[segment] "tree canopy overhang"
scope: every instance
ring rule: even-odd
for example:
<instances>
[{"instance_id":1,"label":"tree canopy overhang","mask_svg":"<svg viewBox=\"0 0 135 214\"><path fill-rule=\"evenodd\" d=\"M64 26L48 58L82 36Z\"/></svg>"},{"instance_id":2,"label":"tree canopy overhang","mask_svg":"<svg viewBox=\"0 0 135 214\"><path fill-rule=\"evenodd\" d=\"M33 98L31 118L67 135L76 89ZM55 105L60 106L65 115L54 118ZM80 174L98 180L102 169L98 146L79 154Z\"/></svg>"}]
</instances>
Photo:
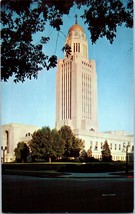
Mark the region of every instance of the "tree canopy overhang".
<instances>
[{"instance_id":1,"label":"tree canopy overhang","mask_svg":"<svg viewBox=\"0 0 135 214\"><path fill-rule=\"evenodd\" d=\"M1 71L1 81L7 81L10 77L14 76L14 82L23 82L26 78L31 79L32 77L37 78L38 76L38 72L44 68L48 70L55 67L57 63L57 56L52 54L53 55L49 56L43 51L43 47L48 43L50 38L44 36L44 32L46 29L46 25L49 21L49 25L57 31L59 32L63 24L63 15L68 15L72 7L76 6L80 9L82 6L83 10L83 14L81 17L87 26L90 33L90 39L93 45L100 38L106 37L110 42L112 44L116 36L117 26L121 26L122 24L126 27L131 28L133 27L133 1L131 0L124 1L120 0L70 0L66 1L60 0L27 0L24 5L24 0L2 0L1 3ZM39 32L42 34L39 42L35 44L33 42L33 35ZM66 51L66 47L62 50ZM69 46L67 50L69 51Z\"/></svg>"}]
</instances>

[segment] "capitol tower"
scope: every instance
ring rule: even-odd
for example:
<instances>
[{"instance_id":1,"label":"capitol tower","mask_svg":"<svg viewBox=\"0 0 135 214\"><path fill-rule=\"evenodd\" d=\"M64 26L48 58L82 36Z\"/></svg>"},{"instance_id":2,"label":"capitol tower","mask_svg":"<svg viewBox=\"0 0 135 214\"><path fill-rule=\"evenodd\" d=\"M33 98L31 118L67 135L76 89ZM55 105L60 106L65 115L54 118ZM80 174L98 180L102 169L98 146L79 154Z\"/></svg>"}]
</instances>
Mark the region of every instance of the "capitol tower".
<instances>
[{"instance_id":1,"label":"capitol tower","mask_svg":"<svg viewBox=\"0 0 135 214\"><path fill-rule=\"evenodd\" d=\"M127 161L127 159L133 163L134 157L134 135L122 130L116 130L100 132L98 126L98 106L97 83L96 64L94 60L88 58L88 42L83 28L78 24L76 19L76 23L70 27L65 43L65 47L70 47L71 52L70 56L65 49L65 54L64 59L59 59L56 75L56 129L59 130L62 126L66 125L71 127L74 136L80 139L84 142L84 148L86 152L91 151L91 156L98 160L102 160L102 149L106 140L110 149L113 161ZM2 162L13 162L15 159L15 155L14 150L17 146L19 142L24 142L28 143L32 137L32 133L37 130L39 130L39 127L21 124L13 123L2 125L2 144L1 148L2 152L2 156L1 158ZM107 124L112 121L107 120ZM102 72L101 68L99 72ZM114 115L115 118L117 115Z\"/></svg>"},{"instance_id":2,"label":"capitol tower","mask_svg":"<svg viewBox=\"0 0 135 214\"><path fill-rule=\"evenodd\" d=\"M97 82L96 65L95 61L88 58L88 42L83 28L78 24L76 19L76 23L70 27L65 43L71 48L71 54L67 56L65 52L65 58L58 60L58 64L56 78L56 128L59 129L64 125L70 126L73 130L77 130L98 131L98 114L97 91Z\"/></svg>"}]
</instances>

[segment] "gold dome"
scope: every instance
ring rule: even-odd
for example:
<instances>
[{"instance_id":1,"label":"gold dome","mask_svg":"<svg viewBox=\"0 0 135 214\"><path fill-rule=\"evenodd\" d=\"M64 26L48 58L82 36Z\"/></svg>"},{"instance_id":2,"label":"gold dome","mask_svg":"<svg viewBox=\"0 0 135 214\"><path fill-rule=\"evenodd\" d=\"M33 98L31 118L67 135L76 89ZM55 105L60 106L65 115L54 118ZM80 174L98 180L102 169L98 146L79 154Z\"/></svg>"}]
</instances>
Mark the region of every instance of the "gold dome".
<instances>
[{"instance_id":1,"label":"gold dome","mask_svg":"<svg viewBox=\"0 0 135 214\"><path fill-rule=\"evenodd\" d=\"M84 32L83 28L79 25L78 24L74 24L76 25L71 26L68 32L68 33L74 31L80 31Z\"/></svg>"}]
</instances>

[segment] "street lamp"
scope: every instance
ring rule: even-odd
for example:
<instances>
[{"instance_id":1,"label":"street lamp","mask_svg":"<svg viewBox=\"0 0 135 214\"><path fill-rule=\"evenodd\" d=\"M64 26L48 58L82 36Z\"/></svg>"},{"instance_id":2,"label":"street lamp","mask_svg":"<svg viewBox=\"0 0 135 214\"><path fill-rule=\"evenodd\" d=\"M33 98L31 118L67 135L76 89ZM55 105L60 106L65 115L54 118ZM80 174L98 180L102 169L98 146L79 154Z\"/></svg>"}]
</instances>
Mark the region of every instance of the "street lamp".
<instances>
[{"instance_id":1,"label":"street lamp","mask_svg":"<svg viewBox=\"0 0 135 214\"><path fill-rule=\"evenodd\" d=\"M3 147L2 145L1 148L1 149L3 153L2 160L3 163L5 163L5 151L7 150L7 146Z\"/></svg>"}]
</instances>

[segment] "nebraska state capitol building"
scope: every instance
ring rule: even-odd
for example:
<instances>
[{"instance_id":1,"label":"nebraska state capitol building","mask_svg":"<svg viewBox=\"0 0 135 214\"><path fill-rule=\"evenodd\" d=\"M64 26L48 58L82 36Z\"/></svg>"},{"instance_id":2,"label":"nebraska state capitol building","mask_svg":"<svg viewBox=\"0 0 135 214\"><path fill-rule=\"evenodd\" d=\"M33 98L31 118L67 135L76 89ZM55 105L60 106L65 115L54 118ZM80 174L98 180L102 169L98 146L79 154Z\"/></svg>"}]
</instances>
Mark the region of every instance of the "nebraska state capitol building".
<instances>
[{"instance_id":1,"label":"nebraska state capitol building","mask_svg":"<svg viewBox=\"0 0 135 214\"><path fill-rule=\"evenodd\" d=\"M112 159L124 161L126 158L126 148L128 148L128 153L133 154L134 149L133 136L128 133L124 131L116 131L100 132L98 125L98 104L97 83L96 64L94 60L88 58L88 42L84 31L82 27L76 22L76 24L70 27L66 40L66 44L71 47L71 55L67 56L66 52L64 59L59 59L56 76L56 128L59 129L64 125L67 125L71 127L76 137L80 138L84 141L86 152L91 146L92 152L92 156L95 158L100 159L101 155L102 147L105 141L107 141L111 150ZM33 127L26 125L13 124L9 124L2 127L2 149L7 148L4 152L6 162L14 161L14 150L18 142L23 141L27 142L31 137L32 132L38 129L37 127Z\"/></svg>"},{"instance_id":2,"label":"nebraska state capitol building","mask_svg":"<svg viewBox=\"0 0 135 214\"><path fill-rule=\"evenodd\" d=\"M82 27L76 23L76 24L70 27L66 40L66 44L71 47L71 55L65 55L64 59L60 59L58 62L58 67L56 77L56 128L59 129L64 125L69 125L72 129L74 134L79 138L83 139L85 143L85 149L88 150L91 146L92 150L92 156L96 158L100 159L103 143L107 140L110 147L113 160L125 160L126 156L126 146L128 145L129 150L127 151L132 154L134 149L133 142L133 136L128 133L121 131L99 132L98 121L98 104L97 83L96 64L94 60L88 58L88 42L84 31Z\"/></svg>"}]
</instances>

